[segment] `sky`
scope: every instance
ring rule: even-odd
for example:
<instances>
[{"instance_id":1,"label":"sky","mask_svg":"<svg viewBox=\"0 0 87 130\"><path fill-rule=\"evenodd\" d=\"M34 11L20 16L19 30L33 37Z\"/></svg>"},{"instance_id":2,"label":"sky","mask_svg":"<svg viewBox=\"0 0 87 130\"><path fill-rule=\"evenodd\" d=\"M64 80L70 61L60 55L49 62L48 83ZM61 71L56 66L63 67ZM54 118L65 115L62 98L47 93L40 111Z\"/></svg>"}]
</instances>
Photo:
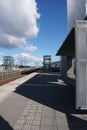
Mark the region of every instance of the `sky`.
<instances>
[{"instance_id":1,"label":"sky","mask_svg":"<svg viewBox=\"0 0 87 130\"><path fill-rule=\"evenodd\" d=\"M0 0L0 64L2 64L2 60L3 56L13 56L15 60L15 64L22 65L29 65L33 66L38 65L42 65L43 57L43 55L51 55L52 57L52 62L60 60L60 57L56 56L55 57L56 52L59 48L63 42L67 34L67 17L66 0L40 0Z\"/></svg>"}]
</instances>

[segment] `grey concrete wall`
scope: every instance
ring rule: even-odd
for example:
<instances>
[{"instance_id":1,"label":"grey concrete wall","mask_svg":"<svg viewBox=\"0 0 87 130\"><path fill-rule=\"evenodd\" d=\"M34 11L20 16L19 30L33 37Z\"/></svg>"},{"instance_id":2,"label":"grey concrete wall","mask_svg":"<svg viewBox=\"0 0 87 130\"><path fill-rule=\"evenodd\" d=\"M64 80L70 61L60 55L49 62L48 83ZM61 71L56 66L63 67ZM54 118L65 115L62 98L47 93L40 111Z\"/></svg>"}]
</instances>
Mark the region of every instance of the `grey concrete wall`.
<instances>
[{"instance_id":1,"label":"grey concrete wall","mask_svg":"<svg viewBox=\"0 0 87 130\"><path fill-rule=\"evenodd\" d=\"M61 74L64 76L66 76L67 72L67 57L66 56L62 56L61 59Z\"/></svg>"},{"instance_id":2,"label":"grey concrete wall","mask_svg":"<svg viewBox=\"0 0 87 130\"><path fill-rule=\"evenodd\" d=\"M72 65L72 61L73 57L69 56L67 58L67 76L72 78L73 76L74 78L74 73Z\"/></svg>"}]
</instances>

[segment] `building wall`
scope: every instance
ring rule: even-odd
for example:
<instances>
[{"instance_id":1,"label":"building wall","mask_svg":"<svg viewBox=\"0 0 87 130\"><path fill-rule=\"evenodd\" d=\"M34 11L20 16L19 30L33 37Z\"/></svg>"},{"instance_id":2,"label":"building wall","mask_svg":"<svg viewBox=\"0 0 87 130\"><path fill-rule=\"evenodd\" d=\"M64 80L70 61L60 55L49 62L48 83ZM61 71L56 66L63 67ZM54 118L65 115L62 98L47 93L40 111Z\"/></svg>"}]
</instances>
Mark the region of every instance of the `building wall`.
<instances>
[{"instance_id":1,"label":"building wall","mask_svg":"<svg viewBox=\"0 0 87 130\"><path fill-rule=\"evenodd\" d=\"M87 90L86 92L87 88L87 44L86 46L87 38L87 25L86 27L87 23L87 20L84 21L84 19L87 15L87 0L67 0L67 8L68 24L68 29L70 31L74 25L75 27L75 51L76 49L75 54L76 56L75 57L76 61L75 59L76 65L76 90L75 88L76 92L75 92L76 94L76 109L87 109ZM78 21L75 21L76 19ZM75 22L75 25L74 23Z\"/></svg>"},{"instance_id":2,"label":"building wall","mask_svg":"<svg viewBox=\"0 0 87 130\"><path fill-rule=\"evenodd\" d=\"M80 20L85 18L86 14L87 11L85 10L87 10L86 7L87 0L67 0L67 16L68 20L67 18L68 22L68 30L70 31L74 25L74 21L76 20Z\"/></svg>"},{"instance_id":3,"label":"building wall","mask_svg":"<svg viewBox=\"0 0 87 130\"><path fill-rule=\"evenodd\" d=\"M81 20L85 18L87 14L87 0L67 0L67 18L68 28L68 32L72 31L71 30L75 25L74 26L75 20ZM61 62L61 71L62 75L66 75L67 73L66 74L67 68L67 60L68 60L66 56L62 56L61 59L62 59ZM73 71L72 74L74 73ZM72 67L74 67L73 65ZM71 70L73 70L72 68Z\"/></svg>"},{"instance_id":4,"label":"building wall","mask_svg":"<svg viewBox=\"0 0 87 130\"><path fill-rule=\"evenodd\" d=\"M69 33L70 31L74 26L74 25L75 20L80 20L85 18L87 11L86 7L87 7L86 5L87 1L87 0L67 0L67 17L68 29ZM62 57L61 60L62 58L61 62L62 66L61 64L61 71L63 75L67 74L66 71L68 72L67 64L68 60L67 57ZM72 70L73 66L71 66L71 68L69 70L73 71L70 73L74 74L73 69Z\"/></svg>"}]
</instances>

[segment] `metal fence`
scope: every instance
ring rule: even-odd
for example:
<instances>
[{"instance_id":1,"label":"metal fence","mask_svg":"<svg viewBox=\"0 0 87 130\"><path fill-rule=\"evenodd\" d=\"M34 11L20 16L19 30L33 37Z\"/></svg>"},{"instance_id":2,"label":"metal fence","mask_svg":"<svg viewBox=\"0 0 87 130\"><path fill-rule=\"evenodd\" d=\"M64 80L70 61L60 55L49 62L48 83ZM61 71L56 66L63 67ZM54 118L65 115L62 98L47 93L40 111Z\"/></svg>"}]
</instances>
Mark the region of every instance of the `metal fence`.
<instances>
[{"instance_id":1,"label":"metal fence","mask_svg":"<svg viewBox=\"0 0 87 130\"><path fill-rule=\"evenodd\" d=\"M20 71L21 70L12 70L10 71L1 71L0 74L0 82L4 80L5 80L16 77L17 76L21 74Z\"/></svg>"}]
</instances>

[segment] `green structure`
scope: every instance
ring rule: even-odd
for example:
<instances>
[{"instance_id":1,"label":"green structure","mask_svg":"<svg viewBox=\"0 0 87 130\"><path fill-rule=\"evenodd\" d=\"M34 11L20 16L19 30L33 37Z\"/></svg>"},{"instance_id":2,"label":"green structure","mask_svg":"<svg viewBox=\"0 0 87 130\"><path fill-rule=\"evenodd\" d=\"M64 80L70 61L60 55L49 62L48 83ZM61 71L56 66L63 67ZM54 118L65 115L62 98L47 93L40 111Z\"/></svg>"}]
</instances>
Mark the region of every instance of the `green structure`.
<instances>
[{"instance_id":1,"label":"green structure","mask_svg":"<svg viewBox=\"0 0 87 130\"><path fill-rule=\"evenodd\" d=\"M4 70L13 70L14 62L14 58L11 56L4 56L3 59L3 64Z\"/></svg>"},{"instance_id":2,"label":"green structure","mask_svg":"<svg viewBox=\"0 0 87 130\"><path fill-rule=\"evenodd\" d=\"M43 58L43 64L44 70L51 70L51 55L44 55Z\"/></svg>"}]
</instances>

